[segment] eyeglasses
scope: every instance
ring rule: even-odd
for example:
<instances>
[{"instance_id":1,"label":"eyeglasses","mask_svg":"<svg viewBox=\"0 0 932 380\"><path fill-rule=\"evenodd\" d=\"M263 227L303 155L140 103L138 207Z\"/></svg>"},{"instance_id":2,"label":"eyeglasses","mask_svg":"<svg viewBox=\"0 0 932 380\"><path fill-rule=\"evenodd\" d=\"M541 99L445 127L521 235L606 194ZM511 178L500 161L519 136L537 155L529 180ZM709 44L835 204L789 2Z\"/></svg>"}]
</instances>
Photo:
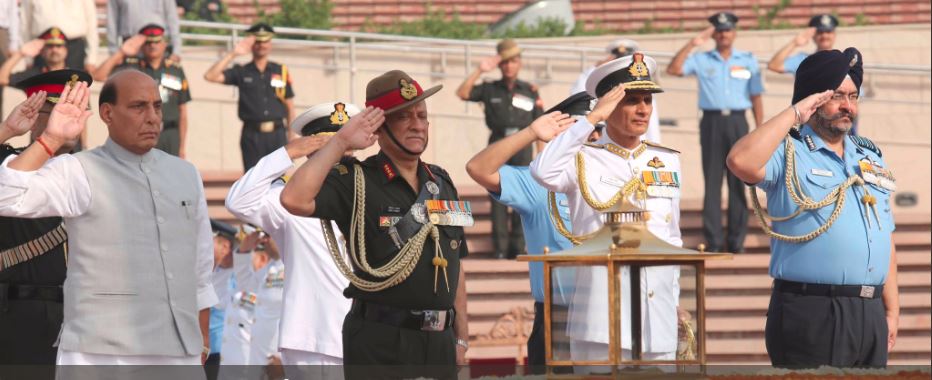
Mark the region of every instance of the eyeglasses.
<instances>
[{"instance_id":1,"label":"eyeglasses","mask_svg":"<svg viewBox=\"0 0 932 380\"><path fill-rule=\"evenodd\" d=\"M859 92L846 93L840 92L835 92L830 100L837 103L841 103L846 99L851 103L857 103L859 99Z\"/></svg>"}]
</instances>

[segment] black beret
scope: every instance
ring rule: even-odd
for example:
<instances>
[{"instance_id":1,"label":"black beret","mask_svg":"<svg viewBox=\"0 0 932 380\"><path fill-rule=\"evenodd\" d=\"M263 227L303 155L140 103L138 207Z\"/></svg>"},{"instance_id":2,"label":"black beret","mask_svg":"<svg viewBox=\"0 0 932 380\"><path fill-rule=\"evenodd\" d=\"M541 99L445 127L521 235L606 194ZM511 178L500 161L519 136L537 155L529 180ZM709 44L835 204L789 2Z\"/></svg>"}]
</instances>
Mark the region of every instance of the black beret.
<instances>
[{"instance_id":1,"label":"black beret","mask_svg":"<svg viewBox=\"0 0 932 380\"><path fill-rule=\"evenodd\" d=\"M557 111L568 114L572 116L586 116L591 110L592 100L595 99L584 90L565 99L545 112L547 114Z\"/></svg>"},{"instance_id":2,"label":"black beret","mask_svg":"<svg viewBox=\"0 0 932 380\"><path fill-rule=\"evenodd\" d=\"M817 52L804 59L797 70L794 85L792 105L811 95L828 90L835 90L840 86L846 76L850 76L859 91L863 77L863 61L861 53L855 48L849 47L843 52L836 50L826 50Z\"/></svg>"},{"instance_id":3,"label":"black beret","mask_svg":"<svg viewBox=\"0 0 932 380\"><path fill-rule=\"evenodd\" d=\"M211 228L215 235L223 237L233 242L238 231L233 226L224 222L218 220L210 219Z\"/></svg>"},{"instance_id":4,"label":"black beret","mask_svg":"<svg viewBox=\"0 0 932 380\"><path fill-rule=\"evenodd\" d=\"M730 12L719 12L709 17L708 20L715 28L717 31L734 29L739 19L736 15Z\"/></svg>"},{"instance_id":5,"label":"black beret","mask_svg":"<svg viewBox=\"0 0 932 380\"><path fill-rule=\"evenodd\" d=\"M815 27L817 31L824 32L829 32L834 30L839 24L839 20L835 16L828 14L822 14L820 15L816 15L811 18L808 26Z\"/></svg>"}]
</instances>

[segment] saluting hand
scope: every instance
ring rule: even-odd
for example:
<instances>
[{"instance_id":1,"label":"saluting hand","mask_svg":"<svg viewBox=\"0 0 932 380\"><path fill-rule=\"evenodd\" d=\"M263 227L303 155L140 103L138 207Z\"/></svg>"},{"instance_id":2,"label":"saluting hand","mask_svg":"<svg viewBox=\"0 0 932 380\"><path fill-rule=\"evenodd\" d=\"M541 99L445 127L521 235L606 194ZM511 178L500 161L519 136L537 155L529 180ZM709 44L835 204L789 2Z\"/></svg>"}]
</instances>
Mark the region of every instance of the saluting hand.
<instances>
[{"instance_id":1,"label":"saluting hand","mask_svg":"<svg viewBox=\"0 0 932 380\"><path fill-rule=\"evenodd\" d=\"M375 133L385 120L384 111L380 108L370 106L360 113L353 117L339 130L335 136L344 146L346 150L357 150L364 149L374 144L377 140Z\"/></svg>"},{"instance_id":2,"label":"saluting hand","mask_svg":"<svg viewBox=\"0 0 932 380\"><path fill-rule=\"evenodd\" d=\"M324 146L333 136L305 136L297 138L286 144L285 148L291 159L295 159L308 156Z\"/></svg>"},{"instance_id":3,"label":"saluting hand","mask_svg":"<svg viewBox=\"0 0 932 380\"><path fill-rule=\"evenodd\" d=\"M829 101L834 94L834 90L826 90L824 92L813 94L800 101L795 105L799 114L799 118L798 122L802 124L806 123L817 110L820 107Z\"/></svg>"},{"instance_id":4,"label":"saluting hand","mask_svg":"<svg viewBox=\"0 0 932 380\"><path fill-rule=\"evenodd\" d=\"M26 133L33 127L38 117L38 112L46 100L46 91L39 91L15 107L8 117L0 124L0 128L4 128L11 132L15 137Z\"/></svg>"},{"instance_id":5,"label":"saluting hand","mask_svg":"<svg viewBox=\"0 0 932 380\"><path fill-rule=\"evenodd\" d=\"M804 46L813 38L816 33L816 27L809 27L802 31L795 37L793 42L795 46L800 47Z\"/></svg>"},{"instance_id":6,"label":"saluting hand","mask_svg":"<svg viewBox=\"0 0 932 380\"><path fill-rule=\"evenodd\" d=\"M124 55L129 57L136 56L139 52L146 41L145 42L146 37L138 34L126 40L121 47L121 50Z\"/></svg>"},{"instance_id":7,"label":"saluting hand","mask_svg":"<svg viewBox=\"0 0 932 380\"><path fill-rule=\"evenodd\" d=\"M234 55L239 56L246 55L250 53L255 42L255 36L249 36L244 38L237 43L233 50Z\"/></svg>"},{"instance_id":8,"label":"saluting hand","mask_svg":"<svg viewBox=\"0 0 932 380\"><path fill-rule=\"evenodd\" d=\"M593 126L601 122L607 120L618 104L625 96L624 84L619 84L601 97L594 108L586 117Z\"/></svg>"},{"instance_id":9,"label":"saluting hand","mask_svg":"<svg viewBox=\"0 0 932 380\"><path fill-rule=\"evenodd\" d=\"M538 140L548 142L574 124L575 120L568 114L559 111L555 111L548 114L543 115L534 120L529 127L534 133Z\"/></svg>"},{"instance_id":10,"label":"saluting hand","mask_svg":"<svg viewBox=\"0 0 932 380\"><path fill-rule=\"evenodd\" d=\"M92 112L87 110L90 94L87 82L79 82L73 86L65 86L64 90L60 96L58 104L52 109L43 138L49 142L61 146L66 142L77 139L85 128L87 119L91 116Z\"/></svg>"},{"instance_id":11,"label":"saluting hand","mask_svg":"<svg viewBox=\"0 0 932 380\"><path fill-rule=\"evenodd\" d=\"M484 73L495 69L502 59L498 55L484 58L480 63L479 70Z\"/></svg>"},{"instance_id":12,"label":"saluting hand","mask_svg":"<svg viewBox=\"0 0 932 380\"><path fill-rule=\"evenodd\" d=\"M32 58L37 56L41 51L45 44L44 40L38 39L34 39L22 45L20 52L23 56Z\"/></svg>"},{"instance_id":13,"label":"saluting hand","mask_svg":"<svg viewBox=\"0 0 932 380\"><path fill-rule=\"evenodd\" d=\"M694 46L698 46L703 44L711 37L715 30L714 27L710 26L701 32L695 37L690 41Z\"/></svg>"}]
</instances>

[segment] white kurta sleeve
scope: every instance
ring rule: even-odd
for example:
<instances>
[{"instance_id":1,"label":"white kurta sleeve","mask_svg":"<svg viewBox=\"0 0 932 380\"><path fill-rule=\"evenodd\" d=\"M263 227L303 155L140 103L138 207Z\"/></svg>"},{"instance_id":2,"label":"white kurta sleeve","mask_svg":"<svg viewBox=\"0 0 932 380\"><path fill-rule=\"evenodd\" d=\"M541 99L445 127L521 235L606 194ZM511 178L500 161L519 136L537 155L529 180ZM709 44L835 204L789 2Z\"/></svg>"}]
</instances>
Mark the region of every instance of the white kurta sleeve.
<instances>
[{"instance_id":1,"label":"white kurta sleeve","mask_svg":"<svg viewBox=\"0 0 932 380\"><path fill-rule=\"evenodd\" d=\"M562 193L570 192L577 187L576 176L575 156L581 149L594 129L593 125L583 116L575 124L552 140L531 164L530 168L532 177L544 187L551 191Z\"/></svg>"},{"instance_id":2,"label":"white kurta sleeve","mask_svg":"<svg viewBox=\"0 0 932 380\"><path fill-rule=\"evenodd\" d=\"M273 233L282 228L290 214L284 209L279 200L281 188L273 189L272 183L288 171L293 165L286 149L282 147L263 158L241 178L235 182L229 191L225 203L226 208L240 220L259 226L266 231Z\"/></svg>"},{"instance_id":3,"label":"white kurta sleeve","mask_svg":"<svg viewBox=\"0 0 932 380\"><path fill-rule=\"evenodd\" d=\"M212 283L212 276L214 264L213 248L213 238L206 201L203 188L203 182L198 173L197 175L199 191L196 215L198 225L197 238L197 258L196 262L197 288L197 306L199 311L214 306L219 302Z\"/></svg>"},{"instance_id":4,"label":"white kurta sleeve","mask_svg":"<svg viewBox=\"0 0 932 380\"><path fill-rule=\"evenodd\" d=\"M9 162L17 156L11 154L0 166L0 216L31 218L50 217L76 217L86 212L91 202L91 191L86 175L79 161L71 155L64 155L52 158L38 170L26 172L13 169L8 167Z\"/></svg>"}]
</instances>

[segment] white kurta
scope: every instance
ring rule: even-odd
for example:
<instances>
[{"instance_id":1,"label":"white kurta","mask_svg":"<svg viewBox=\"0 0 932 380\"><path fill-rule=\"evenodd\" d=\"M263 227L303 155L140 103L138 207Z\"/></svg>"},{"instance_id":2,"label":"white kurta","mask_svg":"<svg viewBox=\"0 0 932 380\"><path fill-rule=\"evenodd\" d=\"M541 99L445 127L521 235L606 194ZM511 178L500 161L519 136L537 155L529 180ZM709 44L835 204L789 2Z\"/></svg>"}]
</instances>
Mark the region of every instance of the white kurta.
<instances>
[{"instance_id":1,"label":"white kurta","mask_svg":"<svg viewBox=\"0 0 932 380\"><path fill-rule=\"evenodd\" d=\"M342 359L342 321L350 309L351 301L343 296L343 291L348 285L348 281L339 271L332 259L324 239L320 219L294 216L286 211L280 203L280 195L285 183L276 180L292 168L293 164L285 148L280 148L262 159L232 186L226 200L226 207L240 219L257 225L267 232L278 244L285 267L285 282L278 348L318 353ZM338 241L342 241L339 230L334 226Z\"/></svg>"},{"instance_id":2,"label":"white kurta","mask_svg":"<svg viewBox=\"0 0 932 380\"><path fill-rule=\"evenodd\" d=\"M66 219L79 216L87 212L91 206L92 191L83 167L75 157L67 154L52 158L42 167L35 171L25 172L9 168L7 164L17 156L10 155L0 166L0 215L29 218L58 216ZM213 242L205 198L201 190L195 205L194 216L198 222L196 270L197 310L190 310L194 313L212 306L218 302L212 286L211 276L213 267ZM130 357L119 355L99 355L59 349L57 364L70 364L109 365L123 363L131 363L137 365L155 364L156 365L189 362L191 357L177 357L158 355L137 355ZM108 272L106 268L101 268L100 276L106 276ZM66 315L64 324L70 323ZM74 252L70 255L80 255L80 252Z\"/></svg>"},{"instance_id":3,"label":"white kurta","mask_svg":"<svg viewBox=\"0 0 932 380\"><path fill-rule=\"evenodd\" d=\"M664 163L662 170L679 172L679 158L674 151L648 146L638 155L631 155L626 159L605 149L585 146L586 139L594 128L585 118L581 118L577 123L551 141L531 165L531 173L538 182L549 190L566 194L569 202L573 233L580 236L597 230L603 226L602 213L590 207L580 194L576 164L576 153L581 151L585 159L587 187L596 200L604 202L613 196L630 180L645 171L656 170L646 164L656 158ZM679 268L672 266L642 268L641 285L643 335L643 353L664 353L675 352L677 345L677 309L679 294ZM590 291L577 291L570 310L568 334L572 340L605 344L609 343L607 295L607 276L605 267L580 268L577 277L577 290L586 289ZM679 194L671 198L649 196L642 206L652 214L647 224L650 232L672 245L682 246L679 224ZM630 294L629 267L620 269L622 298L621 321L630 321ZM630 329L622 328L622 349L631 349ZM614 144L605 132L596 144ZM603 352L607 355L607 346Z\"/></svg>"}]
</instances>

